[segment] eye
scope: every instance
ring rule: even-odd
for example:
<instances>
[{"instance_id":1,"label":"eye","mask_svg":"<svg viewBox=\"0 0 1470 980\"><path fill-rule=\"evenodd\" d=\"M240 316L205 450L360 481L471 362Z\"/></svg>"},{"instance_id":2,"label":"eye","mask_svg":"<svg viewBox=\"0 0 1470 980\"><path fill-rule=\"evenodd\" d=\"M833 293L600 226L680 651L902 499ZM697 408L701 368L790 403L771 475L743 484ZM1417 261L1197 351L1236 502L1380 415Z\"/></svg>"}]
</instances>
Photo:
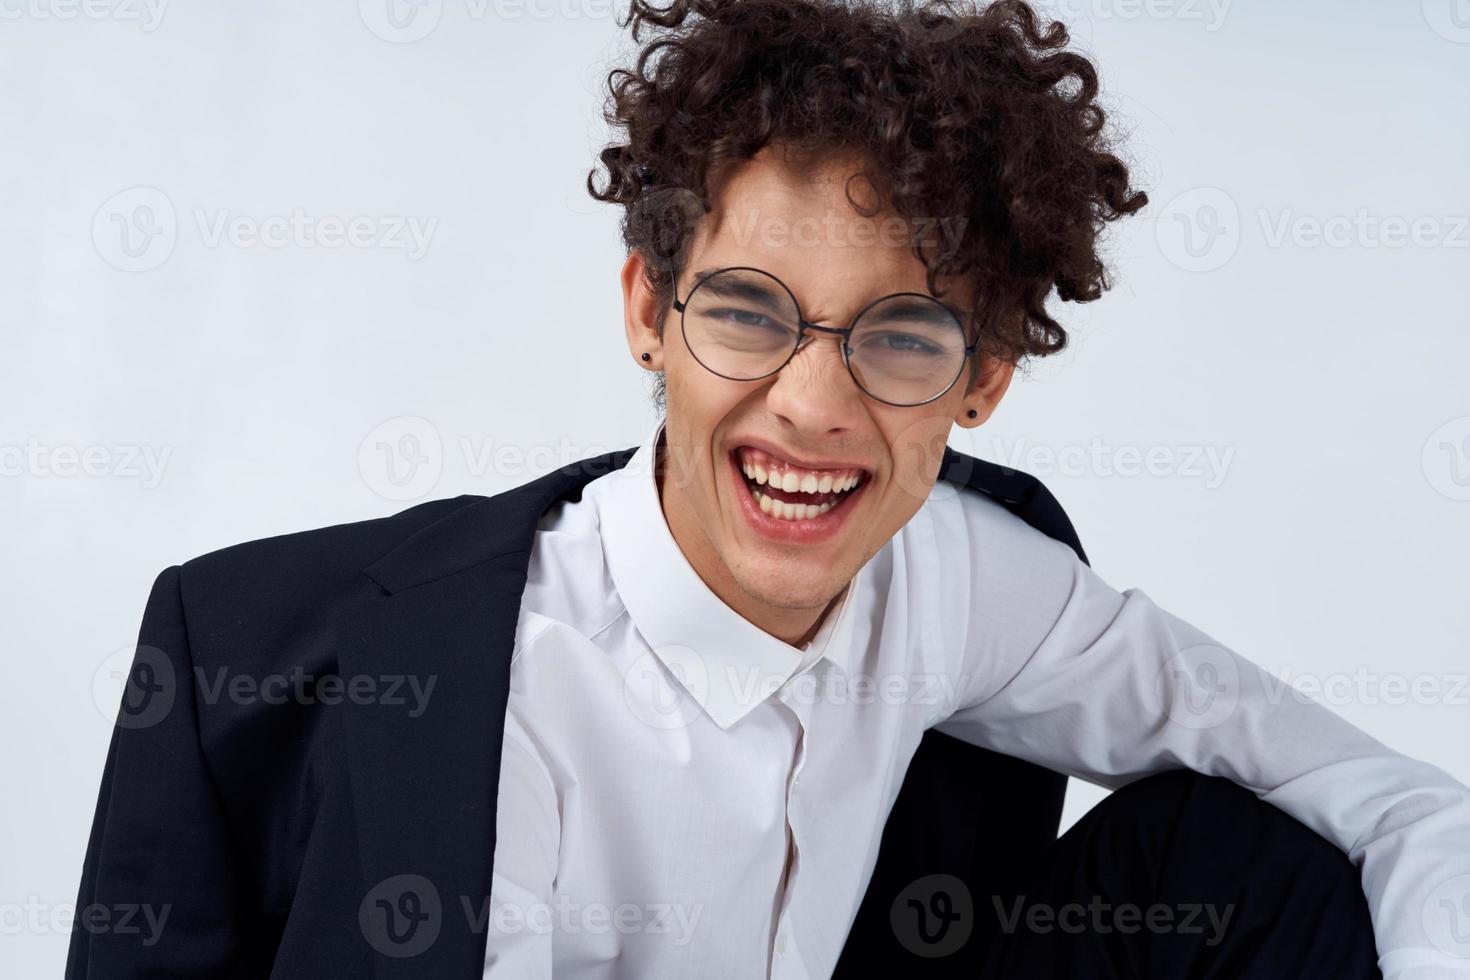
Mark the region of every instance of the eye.
<instances>
[{"instance_id":1,"label":"eye","mask_svg":"<svg viewBox=\"0 0 1470 980\"><path fill-rule=\"evenodd\" d=\"M705 315L712 318L728 320L740 325L765 329L782 330L787 329L786 325L764 314L755 311L732 308L717 308L707 311Z\"/></svg>"},{"instance_id":2,"label":"eye","mask_svg":"<svg viewBox=\"0 0 1470 980\"><path fill-rule=\"evenodd\" d=\"M921 337L912 334L892 332L887 332L869 339L881 345L885 352L915 353L922 354L937 354L941 349Z\"/></svg>"}]
</instances>

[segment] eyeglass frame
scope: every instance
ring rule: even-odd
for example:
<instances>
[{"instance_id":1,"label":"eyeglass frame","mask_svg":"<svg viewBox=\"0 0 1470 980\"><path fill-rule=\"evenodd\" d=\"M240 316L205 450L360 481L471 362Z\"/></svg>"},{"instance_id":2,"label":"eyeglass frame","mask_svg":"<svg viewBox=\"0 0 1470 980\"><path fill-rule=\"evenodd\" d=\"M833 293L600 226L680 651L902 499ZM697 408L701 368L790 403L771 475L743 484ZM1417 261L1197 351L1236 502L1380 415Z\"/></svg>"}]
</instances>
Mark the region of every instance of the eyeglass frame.
<instances>
[{"instance_id":1,"label":"eyeglass frame","mask_svg":"<svg viewBox=\"0 0 1470 980\"><path fill-rule=\"evenodd\" d=\"M841 350L844 364L852 380L865 395L881 403L897 407L918 407L945 397L964 372L965 361L981 349L979 340L964 347L964 356L955 375L940 392L922 401L913 403L895 403L879 397L867 389L858 378L851 365L849 340L862 316L871 308L896 297L915 296L937 304L953 316L961 336L965 336L964 319L948 304L930 294L911 291L896 292L877 298L858 311L846 328L828 327L807 321L802 314L800 303L788 285L778 277L767 271L753 266L733 266L711 270L694 284L683 302L677 296L677 281L680 269L674 269L671 278L673 297L672 306L681 316L680 328L685 344L698 363L716 376L735 381L759 381L779 373L803 347L803 338L810 330L842 336ZM789 296L796 311L798 328L796 342L784 361L772 370L756 378L731 378L712 369L699 358L689 343L685 326L685 316L688 300L704 282L725 272L747 270L762 274L777 283Z\"/></svg>"}]
</instances>

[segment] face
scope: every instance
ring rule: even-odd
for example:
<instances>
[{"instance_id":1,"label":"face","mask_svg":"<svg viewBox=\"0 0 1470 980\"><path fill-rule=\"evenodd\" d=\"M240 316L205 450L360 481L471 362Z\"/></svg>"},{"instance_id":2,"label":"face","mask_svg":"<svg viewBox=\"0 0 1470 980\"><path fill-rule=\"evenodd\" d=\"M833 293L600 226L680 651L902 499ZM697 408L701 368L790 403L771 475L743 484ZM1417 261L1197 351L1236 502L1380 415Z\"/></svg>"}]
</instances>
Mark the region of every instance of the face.
<instances>
[{"instance_id":1,"label":"face","mask_svg":"<svg viewBox=\"0 0 1470 980\"><path fill-rule=\"evenodd\" d=\"M916 512L935 483L951 425L977 426L988 418L1009 384L1013 365L986 360L973 375L969 363L946 395L920 406L900 407L879 402L859 388L843 363L840 335L815 333L777 374L753 381L728 380L709 371L692 356L682 334L679 313L669 310L661 342L656 327L658 304L644 283L644 259L635 252L623 269L626 326L632 355L641 368L665 371L668 400L660 496L671 531L691 564L715 593L750 621L790 643L805 637L854 575ZM688 250L675 290L687 301L698 270L750 265L777 276L793 293L807 321L843 328L870 302L894 292L929 293L923 267L893 215L862 218L844 199L844 183L861 165L839 158L798 168L775 146L727 172ZM958 311L969 309L960 286L941 279L942 299ZM786 503L796 514L804 501L822 514L786 520ZM861 202L861 179L847 185ZM937 247L946 243L938 230L930 234Z\"/></svg>"}]
</instances>

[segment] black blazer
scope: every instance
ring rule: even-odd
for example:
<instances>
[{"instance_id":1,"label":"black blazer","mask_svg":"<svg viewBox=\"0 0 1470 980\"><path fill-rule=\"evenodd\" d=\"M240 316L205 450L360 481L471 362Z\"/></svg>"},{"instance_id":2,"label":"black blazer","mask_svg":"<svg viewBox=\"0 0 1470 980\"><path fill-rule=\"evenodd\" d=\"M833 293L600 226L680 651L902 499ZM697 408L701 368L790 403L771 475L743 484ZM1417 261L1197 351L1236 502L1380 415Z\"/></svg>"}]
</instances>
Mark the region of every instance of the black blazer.
<instances>
[{"instance_id":1,"label":"black blazer","mask_svg":"<svg viewBox=\"0 0 1470 980\"><path fill-rule=\"evenodd\" d=\"M153 583L106 763L84 865L66 971L67 978L210 977L321 980L325 978L480 978L483 967L501 747L514 634L537 520L556 500L578 499L587 481L626 464L632 448L588 458L493 497L469 495L423 503L393 516L243 543L167 568ZM886 825L874 874L834 975L965 976L974 945L943 957L921 956L894 931L903 890L924 875L953 874L972 889L1005 890L1031 855L1056 837L1066 777L931 731L924 736ZM998 500L1027 522L1085 555L1062 508L1035 477L946 449L940 478ZM420 715L404 677L435 685ZM164 923L159 934L141 927L143 906Z\"/></svg>"}]
</instances>

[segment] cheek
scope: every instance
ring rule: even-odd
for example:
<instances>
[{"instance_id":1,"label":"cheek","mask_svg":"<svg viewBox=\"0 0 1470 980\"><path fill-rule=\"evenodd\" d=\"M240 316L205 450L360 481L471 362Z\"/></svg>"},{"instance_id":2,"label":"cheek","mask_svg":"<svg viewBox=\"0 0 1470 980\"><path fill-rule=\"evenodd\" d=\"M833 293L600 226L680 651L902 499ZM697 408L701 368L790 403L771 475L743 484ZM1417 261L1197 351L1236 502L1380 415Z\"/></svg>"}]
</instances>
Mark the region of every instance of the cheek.
<instances>
[{"instance_id":1,"label":"cheek","mask_svg":"<svg viewBox=\"0 0 1470 980\"><path fill-rule=\"evenodd\" d=\"M685 484L694 499L693 504L706 520L715 516L711 511L720 507L721 495L729 492L728 458L721 449L727 442L722 433L731 428L739 411L742 393L696 366L710 381L697 377L691 385L687 378L677 380L671 372L667 382L668 408L666 430L676 438L686 479Z\"/></svg>"},{"instance_id":2,"label":"cheek","mask_svg":"<svg viewBox=\"0 0 1470 980\"><path fill-rule=\"evenodd\" d=\"M948 437L953 425L952 416L933 414L917 419L907 419L893 431L893 438L888 442L892 469L885 494L885 507L906 518L918 510L932 490L940 471Z\"/></svg>"},{"instance_id":3,"label":"cheek","mask_svg":"<svg viewBox=\"0 0 1470 980\"><path fill-rule=\"evenodd\" d=\"M887 486L881 500L881 517L874 523L882 535L891 536L907 523L920 508L927 497L930 485L925 483L921 473L908 472L903 474L895 473Z\"/></svg>"}]
</instances>

